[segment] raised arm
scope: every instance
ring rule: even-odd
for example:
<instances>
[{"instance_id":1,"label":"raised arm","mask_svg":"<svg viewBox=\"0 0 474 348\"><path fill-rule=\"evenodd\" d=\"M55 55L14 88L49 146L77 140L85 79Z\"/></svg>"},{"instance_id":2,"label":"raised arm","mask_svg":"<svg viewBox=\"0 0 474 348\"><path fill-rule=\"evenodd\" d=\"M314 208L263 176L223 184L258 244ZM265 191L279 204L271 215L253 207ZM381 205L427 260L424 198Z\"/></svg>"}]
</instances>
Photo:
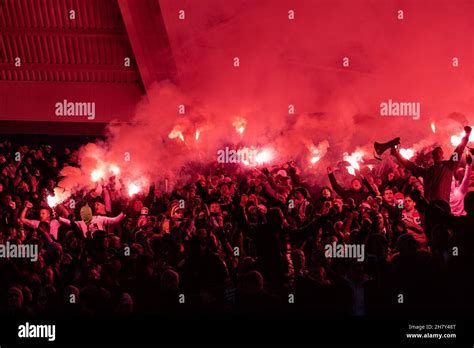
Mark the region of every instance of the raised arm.
<instances>
[{"instance_id":1,"label":"raised arm","mask_svg":"<svg viewBox=\"0 0 474 348\"><path fill-rule=\"evenodd\" d=\"M459 188L462 194L465 195L468 191L471 177L472 169L472 157L470 154L466 155L466 165L464 177L461 184Z\"/></svg>"},{"instance_id":2,"label":"raised arm","mask_svg":"<svg viewBox=\"0 0 474 348\"><path fill-rule=\"evenodd\" d=\"M58 221L62 224L66 225L67 226L71 226L71 221L68 219L60 216L58 219Z\"/></svg>"},{"instance_id":3,"label":"raised arm","mask_svg":"<svg viewBox=\"0 0 474 348\"><path fill-rule=\"evenodd\" d=\"M459 162L467 145L469 141L469 139L472 129L470 126L466 126L465 128L464 126L465 135L462 139L460 143L453 152L457 154L457 159L451 158L451 160L456 166L459 165Z\"/></svg>"},{"instance_id":4,"label":"raised arm","mask_svg":"<svg viewBox=\"0 0 474 348\"><path fill-rule=\"evenodd\" d=\"M378 195L368 181L362 174L361 176L362 182L367 189L369 193L369 195L375 198Z\"/></svg>"},{"instance_id":5,"label":"raised arm","mask_svg":"<svg viewBox=\"0 0 474 348\"><path fill-rule=\"evenodd\" d=\"M398 161L402 166L411 171L413 175L417 177L422 176L423 176L426 171L426 169L422 167L418 166L414 163L406 159L401 155L396 147L392 147L391 149L391 153Z\"/></svg>"},{"instance_id":6,"label":"raised arm","mask_svg":"<svg viewBox=\"0 0 474 348\"><path fill-rule=\"evenodd\" d=\"M20 218L19 218L22 223L30 227L35 228L39 225L38 224L37 221L28 219L26 217L27 210L33 207L33 205L31 202L27 201L25 201L25 205L22 211L21 210Z\"/></svg>"},{"instance_id":7,"label":"raised arm","mask_svg":"<svg viewBox=\"0 0 474 348\"><path fill-rule=\"evenodd\" d=\"M449 227L453 226L453 227L457 226L458 218L450 213L447 212L435 205L429 203L421 196L421 192L418 190L413 190L410 194L410 196L416 204L417 210L420 212L425 213L429 212L438 219L443 221Z\"/></svg>"},{"instance_id":8,"label":"raised arm","mask_svg":"<svg viewBox=\"0 0 474 348\"><path fill-rule=\"evenodd\" d=\"M125 214L123 212L121 213L115 217L103 217L105 225L109 225L118 223L125 218Z\"/></svg>"},{"instance_id":9,"label":"raised arm","mask_svg":"<svg viewBox=\"0 0 474 348\"><path fill-rule=\"evenodd\" d=\"M103 187L103 191L102 192L105 204L105 207L107 212L111 212L112 210L112 206L109 189L108 188L105 184Z\"/></svg>"},{"instance_id":10,"label":"raised arm","mask_svg":"<svg viewBox=\"0 0 474 348\"><path fill-rule=\"evenodd\" d=\"M347 194L347 191L338 184L334 174L334 171L332 167L328 167L327 169L328 175L331 185L333 189L340 197L345 198L346 198Z\"/></svg>"}]
</instances>

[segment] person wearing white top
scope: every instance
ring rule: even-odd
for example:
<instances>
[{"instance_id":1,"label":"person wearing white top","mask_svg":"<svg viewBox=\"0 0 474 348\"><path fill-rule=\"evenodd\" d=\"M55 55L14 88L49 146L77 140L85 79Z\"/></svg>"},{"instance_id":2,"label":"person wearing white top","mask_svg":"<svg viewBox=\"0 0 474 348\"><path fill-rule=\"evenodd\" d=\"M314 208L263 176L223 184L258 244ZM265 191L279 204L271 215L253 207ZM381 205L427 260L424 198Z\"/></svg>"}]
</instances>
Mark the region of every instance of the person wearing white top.
<instances>
[{"instance_id":1,"label":"person wearing white top","mask_svg":"<svg viewBox=\"0 0 474 348\"><path fill-rule=\"evenodd\" d=\"M44 207L40 209L40 220L31 220L26 218L26 214L28 210L34 206L30 201L25 201L25 206L20 215L20 221L24 224L35 229L37 229L41 222L47 222L50 227L49 231L54 240L57 240L58 236L58 230L60 226L59 221L55 219L51 219L51 213L50 209Z\"/></svg>"},{"instance_id":2,"label":"person wearing white top","mask_svg":"<svg viewBox=\"0 0 474 348\"><path fill-rule=\"evenodd\" d=\"M80 228L85 236L87 236L87 232L90 232L92 234L96 231L100 230L105 231L108 225L117 224L125 218L125 214L123 212L118 215L114 217L109 217L98 215L93 216L91 208L87 205L82 207L80 212L81 220L75 221L76 225ZM60 223L70 226L71 224L71 220L61 217L59 219Z\"/></svg>"},{"instance_id":3,"label":"person wearing white top","mask_svg":"<svg viewBox=\"0 0 474 348\"><path fill-rule=\"evenodd\" d=\"M472 166L472 157L468 154L466 157L466 165L462 181L458 182L454 177L452 181L450 199L450 203L452 214L456 216L466 215L464 208L464 198L467 193L469 189L469 185L471 180Z\"/></svg>"}]
</instances>

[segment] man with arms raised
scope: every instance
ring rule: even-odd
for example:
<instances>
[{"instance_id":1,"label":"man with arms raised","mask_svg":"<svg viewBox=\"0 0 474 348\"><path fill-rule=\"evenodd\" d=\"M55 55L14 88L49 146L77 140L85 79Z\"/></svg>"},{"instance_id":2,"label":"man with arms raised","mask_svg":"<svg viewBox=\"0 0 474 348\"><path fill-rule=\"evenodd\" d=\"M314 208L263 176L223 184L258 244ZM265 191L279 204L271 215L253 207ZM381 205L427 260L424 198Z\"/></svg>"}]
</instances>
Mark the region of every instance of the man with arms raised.
<instances>
[{"instance_id":1,"label":"man with arms raised","mask_svg":"<svg viewBox=\"0 0 474 348\"><path fill-rule=\"evenodd\" d=\"M466 134L462 139L461 143L457 146L449 160L444 160L444 153L442 147L436 147L432 152L434 164L426 168L421 167L406 159L400 154L396 147L392 147L391 152L394 157L406 168L412 172L415 177L423 177L424 183L424 193L425 197L429 202L441 200L449 204L451 188L451 184L454 173L458 167L465 148L469 141L469 137L471 133L471 127L467 126L464 129Z\"/></svg>"},{"instance_id":2,"label":"man with arms raised","mask_svg":"<svg viewBox=\"0 0 474 348\"><path fill-rule=\"evenodd\" d=\"M20 215L20 221L24 224L32 228L37 229L41 222L47 222L50 227L50 234L56 241L58 237L58 230L60 226L59 221L55 219L51 219L51 211L49 208L43 207L40 208L39 216L39 220L31 220L26 218L27 211L33 207L32 203L28 201L25 201L25 205Z\"/></svg>"}]
</instances>

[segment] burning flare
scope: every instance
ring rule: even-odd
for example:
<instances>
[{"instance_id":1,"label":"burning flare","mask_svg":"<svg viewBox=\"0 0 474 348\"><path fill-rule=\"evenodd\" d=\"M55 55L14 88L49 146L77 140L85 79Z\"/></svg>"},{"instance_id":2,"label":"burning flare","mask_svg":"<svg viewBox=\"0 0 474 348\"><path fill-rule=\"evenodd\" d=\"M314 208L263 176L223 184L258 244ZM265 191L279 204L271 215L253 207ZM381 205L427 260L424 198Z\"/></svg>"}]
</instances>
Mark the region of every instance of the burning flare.
<instances>
[{"instance_id":1,"label":"burning flare","mask_svg":"<svg viewBox=\"0 0 474 348\"><path fill-rule=\"evenodd\" d=\"M97 168L91 172L91 181L93 182L97 182L104 178L105 176L105 171L101 168Z\"/></svg>"},{"instance_id":2,"label":"burning flare","mask_svg":"<svg viewBox=\"0 0 474 348\"><path fill-rule=\"evenodd\" d=\"M431 129L433 133L436 133L436 127L435 122L432 122L431 125Z\"/></svg>"},{"instance_id":3,"label":"burning flare","mask_svg":"<svg viewBox=\"0 0 474 348\"><path fill-rule=\"evenodd\" d=\"M319 155L315 155L310 159L310 163L313 164L317 163L320 159L320 156Z\"/></svg>"},{"instance_id":4,"label":"burning flare","mask_svg":"<svg viewBox=\"0 0 474 348\"><path fill-rule=\"evenodd\" d=\"M360 167L359 162L362 162L363 155L364 155L362 151L356 151L349 155L348 153L344 153L344 157L342 158L351 165L346 167L347 169L349 174L354 176L356 175L355 170L360 170Z\"/></svg>"},{"instance_id":5,"label":"burning flare","mask_svg":"<svg viewBox=\"0 0 474 348\"><path fill-rule=\"evenodd\" d=\"M247 122L244 118L240 117L236 117L233 122L232 124L236 131L239 135L243 135Z\"/></svg>"},{"instance_id":6,"label":"burning flare","mask_svg":"<svg viewBox=\"0 0 474 348\"><path fill-rule=\"evenodd\" d=\"M463 132L458 135L455 135L451 136L451 143L453 146L457 146L461 143L462 139L466 134L465 131L461 131ZM474 132L470 134L469 141L474 141Z\"/></svg>"},{"instance_id":7,"label":"burning flare","mask_svg":"<svg viewBox=\"0 0 474 348\"><path fill-rule=\"evenodd\" d=\"M315 164L321 160L321 158L325 156L327 152L328 146L329 148L329 142L326 140L322 140L316 147L315 145L311 143L312 144L307 145L307 147L311 154L310 162L311 164Z\"/></svg>"},{"instance_id":8,"label":"burning flare","mask_svg":"<svg viewBox=\"0 0 474 348\"><path fill-rule=\"evenodd\" d=\"M406 159L408 160L412 158L413 157L415 153L414 153L413 149L407 149L403 148L401 149L400 150L400 155Z\"/></svg>"},{"instance_id":9,"label":"burning flare","mask_svg":"<svg viewBox=\"0 0 474 348\"><path fill-rule=\"evenodd\" d=\"M169 133L168 137L171 139L178 138L182 141L184 142L184 136L182 132L183 131L181 126L178 125L173 128L173 130Z\"/></svg>"},{"instance_id":10,"label":"burning flare","mask_svg":"<svg viewBox=\"0 0 474 348\"><path fill-rule=\"evenodd\" d=\"M266 149L257 153L257 154L255 157L255 162L258 164L262 164L267 163L273 159L273 155L271 150L267 149Z\"/></svg>"},{"instance_id":11,"label":"burning flare","mask_svg":"<svg viewBox=\"0 0 474 348\"><path fill-rule=\"evenodd\" d=\"M319 149L313 145L311 145L310 148L311 155L310 162L312 164L314 164L318 162L321 158L321 153Z\"/></svg>"},{"instance_id":12,"label":"burning flare","mask_svg":"<svg viewBox=\"0 0 474 348\"><path fill-rule=\"evenodd\" d=\"M109 169L112 174L116 176L116 175L120 174L120 169L117 165L111 164L113 165L110 165Z\"/></svg>"},{"instance_id":13,"label":"burning flare","mask_svg":"<svg viewBox=\"0 0 474 348\"><path fill-rule=\"evenodd\" d=\"M63 202L67 199L69 195L65 190L58 187L54 188L54 195L49 195L47 198L47 203L49 207L53 208L57 205Z\"/></svg>"},{"instance_id":14,"label":"burning flare","mask_svg":"<svg viewBox=\"0 0 474 348\"><path fill-rule=\"evenodd\" d=\"M137 184L133 183L131 183L130 185L129 183L128 192L129 196L131 197L136 194L140 192L141 190L141 189Z\"/></svg>"}]
</instances>

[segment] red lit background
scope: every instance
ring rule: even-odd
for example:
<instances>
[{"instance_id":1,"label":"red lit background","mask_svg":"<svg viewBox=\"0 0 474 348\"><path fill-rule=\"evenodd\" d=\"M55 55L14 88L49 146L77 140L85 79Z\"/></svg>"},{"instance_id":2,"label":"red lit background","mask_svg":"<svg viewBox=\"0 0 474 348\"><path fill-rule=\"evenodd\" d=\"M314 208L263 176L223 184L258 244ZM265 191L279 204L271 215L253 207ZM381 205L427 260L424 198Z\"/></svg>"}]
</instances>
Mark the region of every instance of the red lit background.
<instances>
[{"instance_id":1,"label":"red lit background","mask_svg":"<svg viewBox=\"0 0 474 348\"><path fill-rule=\"evenodd\" d=\"M27 131L43 132L42 124L50 132L93 132L101 130L75 118L57 118L54 113L54 104L61 100L95 100L97 105L96 123L104 124L113 120L127 122L133 119L136 106L145 92L151 90L156 82L171 78L187 97L206 108L216 123L221 115L244 115L249 121L248 132L258 135L272 133L268 128L283 129L288 121L287 106L293 104L297 113L317 113L322 132L333 133L332 127L357 130L345 134L361 143L373 140L373 130L391 128L395 133L410 128L404 139L413 142L427 133L431 121L444 119L455 111L462 120L471 117L474 107L474 19L474 2L466 0L440 1L336 1L242 0L238 1L130 0L17 1L1 0L0 89L0 119L10 121L36 121L34 129L28 129L28 123L2 123L14 128L1 127L3 132ZM378 114L380 103L389 99L421 102L421 117L420 121L381 118ZM67 12L71 7L76 10L76 21L68 21ZM23 57L23 65L20 69L13 66L15 56ZM81 123L73 127L59 127L57 121ZM132 67L123 68L123 56L131 57ZM343 56L350 59L350 67L342 67ZM295 20L288 20L288 10L295 10ZM240 68L233 67L233 57L240 58ZM452 57L459 58L459 68L452 67ZM404 20L397 19L397 10L404 10ZM179 10L185 10L185 21L178 18ZM333 143L343 143L336 135Z\"/></svg>"}]
</instances>

